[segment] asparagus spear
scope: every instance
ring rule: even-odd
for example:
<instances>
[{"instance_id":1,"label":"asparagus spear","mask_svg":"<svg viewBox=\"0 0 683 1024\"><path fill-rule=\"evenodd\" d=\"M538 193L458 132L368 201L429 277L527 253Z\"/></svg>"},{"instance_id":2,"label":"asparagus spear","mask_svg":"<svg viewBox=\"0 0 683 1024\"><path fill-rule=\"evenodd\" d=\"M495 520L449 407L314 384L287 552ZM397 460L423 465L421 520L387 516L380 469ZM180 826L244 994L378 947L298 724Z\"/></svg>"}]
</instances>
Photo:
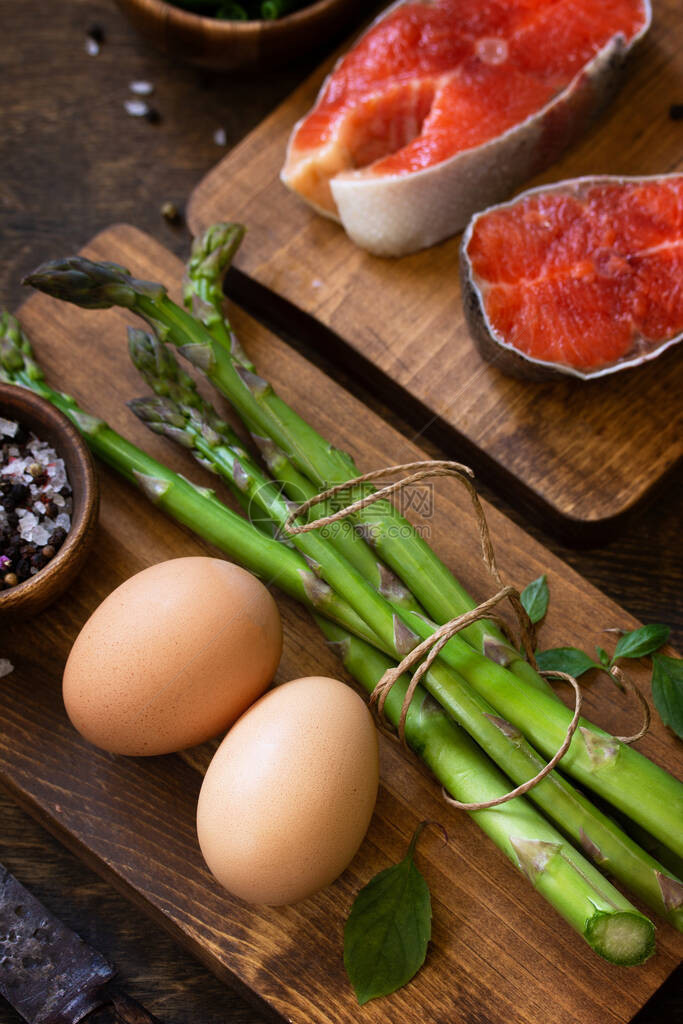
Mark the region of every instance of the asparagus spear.
<instances>
[{"instance_id":1,"label":"asparagus spear","mask_svg":"<svg viewBox=\"0 0 683 1024\"><path fill-rule=\"evenodd\" d=\"M615 824L597 809L556 771L533 787L528 796L608 873L616 877L675 926L683 931L683 909L676 900L683 900L683 886L674 875L642 850ZM242 451L237 436L227 428L221 432L217 415L210 405L182 404L168 397L168 388L157 382L157 391L166 391L166 396L154 399L137 399L129 404L134 413L155 432L165 435L189 449L200 462L209 466L232 485L239 481L241 489L257 504L268 520L282 526L290 511L275 484L267 479ZM444 668L435 668L425 683L431 690L434 678L453 691L461 690L456 717L517 785L534 777L542 766L542 760L520 733L498 718L493 707L476 694L466 683ZM327 550L325 540L311 533L293 537L293 543L309 558L315 558L318 572L344 596L348 596L344 577L339 574L339 561ZM142 332L131 332L133 360L138 365ZM148 339L142 350L155 347L152 339ZM154 361L157 367L166 361L159 358Z\"/></svg>"},{"instance_id":2,"label":"asparagus spear","mask_svg":"<svg viewBox=\"0 0 683 1024\"><path fill-rule=\"evenodd\" d=\"M242 417L252 420L283 449L298 469L315 481L345 481L357 472L350 457L327 443L274 393L268 383L236 363L228 351L216 343L204 325L170 300L163 285L137 280L119 266L77 257L45 264L25 280L46 293L86 308L104 308L115 305L126 306L149 322L161 338L172 343L224 393ZM677 853L683 855L683 785L658 766L584 719L563 762L563 769L617 807ZM474 651L459 635L443 648L442 655L534 745L549 757L558 749L572 716L570 710L553 696L527 685L502 666ZM460 607L471 606L471 599L417 534L413 543L395 527L405 523L388 501L374 504L365 525L371 529L381 555L399 574L404 573L414 585L414 593L428 611L437 604L443 609L442 594L459 592ZM381 643L401 653L432 632L430 625L408 612L387 618L386 609L375 592L366 593L364 600L382 622ZM433 682L439 700L453 715L459 715L459 692L453 687ZM439 593L438 603L429 596L435 584ZM502 657L500 647L496 645L496 657ZM445 617L452 615L452 601Z\"/></svg>"},{"instance_id":3,"label":"asparagus spear","mask_svg":"<svg viewBox=\"0 0 683 1024\"><path fill-rule=\"evenodd\" d=\"M613 962L624 964L641 962L644 947L651 947L649 929L640 915L626 904L623 897L540 815L523 796L497 807L470 812L472 818L512 862L600 955ZM406 740L453 798L465 802L494 798L508 791L508 782L485 755L431 698L419 685L412 699L406 722ZM372 647L316 615L316 621L341 658L348 671L367 692L371 693L384 672L395 664ZM385 705L385 710L392 723L397 724L409 681L408 676L402 676L391 691Z\"/></svg>"},{"instance_id":4,"label":"asparagus spear","mask_svg":"<svg viewBox=\"0 0 683 1024\"><path fill-rule=\"evenodd\" d=\"M49 387L33 357L30 346L15 319L5 314L0 319L0 375L5 381L27 387L49 400L69 417L96 453L168 513L261 575L278 574L278 583L289 583L302 601L311 607L306 587L300 585L301 568L289 558L298 556L265 536L220 505L216 498L184 480L117 434L102 421L86 413L72 398ZM654 929L651 922L643 916L521 798L502 807L477 813L478 822L548 901L581 934L597 953L616 964L631 965L645 961L654 950ZM454 793L468 799L481 784L487 796L494 797L507 789L507 783L476 747L419 691L414 697L408 722L408 735ZM363 662L378 677L389 663L373 661L372 646L349 648L347 659L360 658L358 670L367 687L374 685L370 674L361 675ZM386 702L389 712L396 721L407 682L402 680ZM332 636L336 641L349 635L343 631ZM482 772L481 780L469 774ZM327 631L333 625L324 619ZM445 745L453 743L450 754Z\"/></svg>"}]
</instances>

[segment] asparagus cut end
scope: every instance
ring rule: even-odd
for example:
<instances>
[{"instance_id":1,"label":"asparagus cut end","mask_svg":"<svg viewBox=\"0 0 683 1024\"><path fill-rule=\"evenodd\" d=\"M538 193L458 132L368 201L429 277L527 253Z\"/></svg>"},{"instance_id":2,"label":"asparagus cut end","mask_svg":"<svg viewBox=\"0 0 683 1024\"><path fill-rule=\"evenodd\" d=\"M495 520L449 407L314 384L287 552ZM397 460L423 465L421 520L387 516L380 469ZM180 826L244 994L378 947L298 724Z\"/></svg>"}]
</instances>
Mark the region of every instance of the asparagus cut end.
<instances>
[{"instance_id":1,"label":"asparagus cut end","mask_svg":"<svg viewBox=\"0 0 683 1024\"><path fill-rule=\"evenodd\" d=\"M601 956L612 963L623 966L633 966L644 963L653 954L655 947L655 926L645 917L636 912L628 912L608 913L597 910L586 926L585 937L591 947Z\"/></svg>"}]
</instances>

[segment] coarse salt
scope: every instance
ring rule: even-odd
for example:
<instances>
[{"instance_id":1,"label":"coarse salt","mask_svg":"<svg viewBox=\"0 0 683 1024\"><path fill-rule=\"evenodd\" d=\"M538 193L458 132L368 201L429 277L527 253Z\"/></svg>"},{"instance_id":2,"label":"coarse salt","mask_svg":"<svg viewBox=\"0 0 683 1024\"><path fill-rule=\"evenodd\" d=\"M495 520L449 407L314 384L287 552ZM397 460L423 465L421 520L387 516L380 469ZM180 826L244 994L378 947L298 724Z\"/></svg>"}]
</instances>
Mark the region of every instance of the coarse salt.
<instances>
[{"instance_id":1,"label":"coarse salt","mask_svg":"<svg viewBox=\"0 0 683 1024\"><path fill-rule=\"evenodd\" d=\"M143 100L135 99L125 100L124 107L129 116L136 117L146 117L149 113L149 105Z\"/></svg>"},{"instance_id":2,"label":"coarse salt","mask_svg":"<svg viewBox=\"0 0 683 1024\"><path fill-rule=\"evenodd\" d=\"M59 513L56 518L56 524L58 528L61 528L68 532L70 528L71 524L70 516L66 513Z\"/></svg>"},{"instance_id":3,"label":"coarse salt","mask_svg":"<svg viewBox=\"0 0 683 1024\"><path fill-rule=\"evenodd\" d=\"M136 80L129 83L129 88L132 93L141 96L151 95L154 91L154 87L151 82L143 80Z\"/></svg>"},{"instance_id":4,"label":"coarse salt","mask_svg":"<svg viewBox=\"0 0 683 1024\"><path fill-rule=\"evenodd\" d=\"M0 434L7 437L14 437L18 429L18 423L0 417Z\"/></svg>"}]
</instances>

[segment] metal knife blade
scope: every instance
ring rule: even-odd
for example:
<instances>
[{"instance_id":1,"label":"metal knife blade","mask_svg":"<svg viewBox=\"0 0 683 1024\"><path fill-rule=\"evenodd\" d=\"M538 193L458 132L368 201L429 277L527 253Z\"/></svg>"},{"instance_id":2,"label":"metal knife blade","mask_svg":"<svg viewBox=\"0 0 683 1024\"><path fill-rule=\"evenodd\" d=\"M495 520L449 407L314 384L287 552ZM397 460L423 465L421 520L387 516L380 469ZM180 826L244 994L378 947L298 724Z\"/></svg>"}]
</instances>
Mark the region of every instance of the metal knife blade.
<instances>
[{"instance_id":1,"label":"metal knife blade","mask_svg":"<svg viewBox=\"0 0 683 1024\"><path fill-rule=\"evenodd\" d=\"M0 994L31 1024L77 1024L95 1009L106 1003L112 1003L117 1020L138 1024L161 1023L132 999L119 991L103 991L116 973L115 967L50 912L0 864Z\"/></svg>"}]
</instances>

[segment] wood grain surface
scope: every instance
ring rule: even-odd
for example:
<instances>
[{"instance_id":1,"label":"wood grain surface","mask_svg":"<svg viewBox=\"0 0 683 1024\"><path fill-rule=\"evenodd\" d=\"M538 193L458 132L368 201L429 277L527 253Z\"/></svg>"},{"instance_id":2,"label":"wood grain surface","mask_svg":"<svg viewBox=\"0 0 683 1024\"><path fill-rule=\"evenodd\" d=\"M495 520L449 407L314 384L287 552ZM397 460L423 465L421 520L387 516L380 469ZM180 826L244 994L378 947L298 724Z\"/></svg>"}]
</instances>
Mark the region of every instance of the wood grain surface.
<instances>
[{"instance_id":1,"label":"wood grain surface","mask_svg":"<svg viewBox=\"0 0 683 1024\"><path fill-rule=\"evenodd\" d=\"M166 59L145 44L109 0L76 0L56 5L53 0L22 0L22 4L0 4L0 23L12 45L3 47L3 131L0 135L0 295L6 308L23 300L20 278L41 260L74 250L98 229L115 220L132 219L183 257L190 243L186 227L167 224L160 215L161 201L171 198L182 212L187 193L225 151L213 141L214 130L224 128L229 148L248 132L314 66L315 54L266 75L225 78L200 72ZM20 809L0 785L0 860L35 891L45 903L118 964L126 987L170 1024L260 1024L262 1016L182 949L167 934ZM671 623L683 643L683 604L681 600L680 483L672 480L620 535L587 552L560 545L508 504L504 490L485 492L492 501L637 617ZM364 404L409 437L415 431L379 398L377 386L365 387L355 360L350 375L296 335L290 338L307 356L362 397ZM154 104L162 119L155 125L126 118L122 104L134 79L147 79L155 85ZM675 1020L680 1008L680 986L673 977L636 1016L638 1024ZM94 60L84 54L85 32L93 23L103 26L107 40ZM0 999L0 1024L18 1024L20 1018ZM672 101L683 101L683 83L671 81ZM420 440L436 458L445 455L431 441ZM233 288L247 280L235 274Z\"/></svg>"},{"instance_id":2,"label":"wood grain surface","mask_svg":"<svg viewBox=\"0 0 683 1024\"><path fill-rule=\"evenodd\" d=\"M60 606L10 636L7 651L17 667L0 692L0 778L20 802L219 974L276 1017L310 1022L447 1020L591 1023L628 1020L677 964L681 940L666 924L658 928L658 953L646 966L629 972L606 965L563 925L470 821L442 805L435 786L389 741L382 742L382 788L368 837L348 871L330 889L297 906L278 910L246 907L222 893L204 869L194 836L194 810L200 775L176 757L141 760L118 758L95 750L75 735L61 709L58 680L69 645L88 613L120 580L153 561L207 549L149 507L142 497L103 470L100 533L96 556ZM443 822L452 838L446 848L436 834L426 836L419 860L433 890L434 939L427 965L413 985L388 999L358 1008L346 983L340 957L343 920L355 892L374 873L400 855L416 822L426 816ZM51 379L170 463L201 480L189 460L134 422L122 403L140 388L125 359L124 312L86 312L34 295L20 313ZM305 411L317 428L353 452L362 469L416 457L417 449L280 341L240 314L234 322L250 353L287 399ZM519 585L547 570L553 597L543 643L603 642L602 625L633 626L634 620L493 508L488 513L503 573ZM435 503L431 540L476 595L489 592L475 544L463 540L474 529L467 499L446 483ZM180 267L170 254L131 228L117 227L98 237L87 252L125 263L137 274L179 281ZM282 598L286 640L280 679L314 671L338 673L338 667L304 613ZM612 692L596 685L587 692L589 715L617 730L627 726L633 709L615 707ZM640 747L667 765L681 761L680 748L658 722Z\"/></svg>"},{"instance_id":3,"label":"wood grain surface","mask_svg":"<svg viewBox=\"0 0 683 1024\"><path fill-rule=\"evenodd\" d=\"M242 220L249 230L235 265L269 291L244 288L238 293L252 311L304 336L364 379L417 426L436 438L452 457L471 461L511 499L532 506L546 527L583 542L607 537L626 513L643 500L680 459L682 449L679 395L683 387L683 362L680 351L670 351L650 365L587 384L571 380L545 383L512 380L479 359L464 322L458 278L458 238L401 260L375 258L354 246L339 226L317 215L278 181L291 128L312 104L330 61L321 68L214 169L196 188L189 207L189 224L196 231L219 219ZM669 118L669 106L683 91L683 21L678 0L656 1L652 29L627 66L624 87L608 111L562 159L528 186L585 174L650 174L676 171L682 167L683 126Z\"/></svg>"}]
</instances>

